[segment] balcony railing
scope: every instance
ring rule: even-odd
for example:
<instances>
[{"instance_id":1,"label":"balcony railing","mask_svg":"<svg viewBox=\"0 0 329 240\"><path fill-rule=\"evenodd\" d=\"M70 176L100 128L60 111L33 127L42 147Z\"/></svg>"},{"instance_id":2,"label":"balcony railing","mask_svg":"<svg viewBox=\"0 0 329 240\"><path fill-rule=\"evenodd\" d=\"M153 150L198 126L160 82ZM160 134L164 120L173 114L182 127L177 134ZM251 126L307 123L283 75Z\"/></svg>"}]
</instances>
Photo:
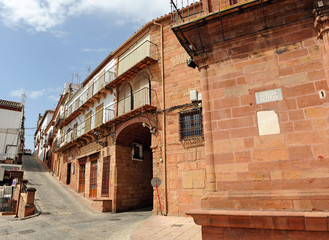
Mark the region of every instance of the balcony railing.
<instances>
[{"instance_id":1,"label":"balcony railing","mask_svg":"<svg viewBox=\"0 0 329 240\"><path fill-rule=\"evenodd\" d=\"M128 54L120 59L115 65L97 78L91 85L87 86L77 99L71 104L65 112L65 119L69 118L72 114L72 113L76 112L84 105L93 97L100 93L100 91L106 86L110 86L107 88L112 88L119 85L124 81L125 81L127 76L131 76L134 72L136 73L142 66L137 67L132 73L129 73L130 69L135 67L145 59L150 58L157 60L159 56L159 52L156 44L155 44L147 40L135 48Z\"/></svg>"},{"instance_id":2,"label":"balcony railing","mask_svg":"<svg viewBox=\"0 0 329 240\"><path fill-rule=\"evenodd\" d=\"M300 0L279 0L275 1L271 0L208 0L194 1L189 5L191 1L185 0L170 0L172 5L172 10L171 14L172 20L172 30L179 41L191 58L205 53L208 51L213 51L212 47L224 42L250 35L254 35L260 32L313 18L313 13L312 0L298 1ZM233 47L229 52L229 58L233 57L237 52L241 53L241 51L235 51ZM321 6L326 4L329 0L317 1L322 3ZM320 8L316 8L317 14L322 12ZM325 12L327 7L322 7ZM279 39L277 44L282 44ZM250 48L256 48L250 44ZM245 50L249 49L246 46Z\"/></svg>"},{"instance_id":3,"label":"balcony railing","mask_svg":"<svg viewBox=\"0 0 329 240\"><path fill-rule=\"evenodd\" d=\"M63 122L65 118L65 114L63 113L59 114L58 114L55 121L55 127L57 127Z\"/></svg>"},{"instance_id":4,"label":"balcony railing","mask_svg":"<svg viewBox=\"0 0 329 240\"><path fill-rule=\"evenodd\" d=\"M130 95L118 101L118 116L122 115L132 110L147 104L150 105L150 89L148 88L144 88L134 92L133 95Z\"/></svg>"},{"instance_id":5,"label":"balcony railing","mask_svg":"<svg viewBox=\"0 0 329 240\"><path fill-rule=\"evenodd\" d=\"M208 13L223 11L231 9L231 8L240 7L246 4L254 2L258 2L262 1L266 2L268 0L198 0L200 1L194 0L170 0L171 8L171 19L172 25L177 25L185 23L195 19L210 14Z\"/></svg>"},{"instance_id":6,"label":"balcony railing","mask_svg":"<svg viewBox=\"0 0 329 240\"><path fill-rule=\"evenodd\" d=\"M59 146L61 147L71 142L80 137L99 126L113 119L115 116L114 111L115 113L115 103L112 103L112 104L100 110L100 111L93 114L84 121L79 124L74 126L73 129L69 129L68 132L59 138ZM96 121L95 117L99 114L103 115L101 121Z\"/></svg>"},{"instance_id":7,"label":"balcony railing","mask_svg":"<svg viewBox=\"0 0 329 240\"><path fill-rule=\"evenodd\" d=\"M148 88L144 88L134 92L133 94L125 98L118 101L119 102L114 102L110 105L93 114L84 121L74 126L73 129L69 129L64 135L59 138L59 146L62 147L82 136L86 134L92 130L100 126L109 122L117 117L123 116L127 113L136 109L140 108L145 105L151 105L151 90ZM118 109L117 115L115 113L115 107L117 103ZM96 116L101 114L101 120L98 120Z\"/></svg>"}]
</instances>

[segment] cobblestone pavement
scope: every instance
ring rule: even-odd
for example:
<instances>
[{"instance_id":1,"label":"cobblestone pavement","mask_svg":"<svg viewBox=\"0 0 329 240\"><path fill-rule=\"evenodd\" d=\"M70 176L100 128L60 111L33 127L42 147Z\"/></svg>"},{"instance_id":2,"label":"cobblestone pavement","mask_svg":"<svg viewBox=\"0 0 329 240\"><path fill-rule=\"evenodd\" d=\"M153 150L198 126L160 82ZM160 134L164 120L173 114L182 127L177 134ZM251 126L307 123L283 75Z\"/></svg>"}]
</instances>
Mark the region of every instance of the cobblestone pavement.
<instances>
[{"instance_id":1,"label":"cobblestone pavement","mask_svg":"<svg viewBox=\"0 0 329 240\"><path fill-rule=\"evenodd\" d=\"M146 239L170 239L183 240L188 239L197 240L201 240L201 233L200 226L195 225L192 218L153 216L151 210L143 210L120 213L100 213L93 210L88 205L84 204L85 199L64 185L53 178L42 164L32 156L24 156L24 178L29 180L28 187L34 187L37 189L35 202L41 212L39 216L22 220L16 220L11 216L0 216L0 240L23 240L28 239L39 240L70 239L87 240L91 239L96 240L100 239L121 240L131 239L135 240Z\"/></svg>"}]
</instances>

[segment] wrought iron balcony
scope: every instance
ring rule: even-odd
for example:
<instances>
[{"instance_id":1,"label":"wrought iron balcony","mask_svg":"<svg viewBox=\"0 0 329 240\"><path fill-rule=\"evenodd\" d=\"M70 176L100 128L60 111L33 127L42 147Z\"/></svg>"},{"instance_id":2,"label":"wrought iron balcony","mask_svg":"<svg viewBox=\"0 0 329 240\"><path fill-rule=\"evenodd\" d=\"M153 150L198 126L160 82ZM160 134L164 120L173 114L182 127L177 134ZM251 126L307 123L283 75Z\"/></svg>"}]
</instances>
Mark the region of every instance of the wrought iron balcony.
<instances>
[{"instance_id":1,"label":"wrought iron balcony","mask_svg":"<svg viewBox=\"0 0 329 240\"><path fill-rule=\"evenodd\" d=\"M65 113L60 113L62 114L58 114L55 121L55 127L57 128L65 119Z\"/></svg>"},{"instance_id":2,"label":"wrought iron balcony","mask_svg":"<svg viewBox=\"0 0 329 240\"><path fill-rule=\"evenodd\" d=\"M147 88L143 88L134 92L133 95L127 97L111 104L102 109L98 112L96 112L82 122L69 129L61 136L59 136L59 148L62 150L74 145L78 141L82 139L89 141L91 141L96 138L95 133L97 131L104 131L115 124L125 121L145 111L155 110L155 106L151 106L151 89ZM118 109L116 112L116 106Z\"/></svg>"},{"instance_id":3,"label":"wrought iron balcony","mask_svg":"<svg viewBox=\"0 0 329 240\"><path fill-rule=\"evenodd\" d=\"M110 69L101 75L93 82L89 85L85 86L85 89L80 95L73 103L69 105L67 110L65 113L65 119L62 125L66 125L70 122L76 117L83 111L89 109L89 107L93 106L95 102L99 101L100 98L105 98L108 91L118 86L119 86L125 82L138 72L142 70L146 65L152 64L158 61L159 57L159 51L157 45L147 40L128 52L129 53L120 57L118 62Z\"/></svg>"},{"instance_id":4,"label":"wrought iron balcony","mask_svg":"<svg viewBox=\"0 0 329 240\"><path fill-rule=\"evenodd\" d=\"M269 29L285 25L304 20L308 18L312 18L313 5L311 0L300 1L296 0L207 0L195 1L183 0L179 1L175 0L171 0L172 11L171 16L172 29L181 44L192 58L211 50L211 47L219 43L248 35L257 33L263 30Z\"/></svg>"}]
</instances>

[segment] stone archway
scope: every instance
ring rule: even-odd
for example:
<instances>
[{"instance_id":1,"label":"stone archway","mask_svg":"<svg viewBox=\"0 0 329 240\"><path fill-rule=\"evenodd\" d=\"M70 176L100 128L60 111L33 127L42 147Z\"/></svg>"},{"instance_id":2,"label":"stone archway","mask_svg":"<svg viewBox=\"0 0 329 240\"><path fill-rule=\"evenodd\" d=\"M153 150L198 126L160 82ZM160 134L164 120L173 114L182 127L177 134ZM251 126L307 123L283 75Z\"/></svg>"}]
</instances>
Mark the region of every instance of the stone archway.
<instances>
[{"instance_id":1,"label":"stone archway","mask_svg":"<svg viewBox=\"0 0 329 240\"><path fill-rule=\"evenodd\" d=\"M115 206L114 211L123 211L147 207L151 207L153 204L153 189L150 183L153 176L153 160L151 147L151 133L147 127L143 127L142 122L137 119L131 119L117 128L116 149L115 153L116 161L116 180L117 184Z\"/></svg>"}]
</instances>

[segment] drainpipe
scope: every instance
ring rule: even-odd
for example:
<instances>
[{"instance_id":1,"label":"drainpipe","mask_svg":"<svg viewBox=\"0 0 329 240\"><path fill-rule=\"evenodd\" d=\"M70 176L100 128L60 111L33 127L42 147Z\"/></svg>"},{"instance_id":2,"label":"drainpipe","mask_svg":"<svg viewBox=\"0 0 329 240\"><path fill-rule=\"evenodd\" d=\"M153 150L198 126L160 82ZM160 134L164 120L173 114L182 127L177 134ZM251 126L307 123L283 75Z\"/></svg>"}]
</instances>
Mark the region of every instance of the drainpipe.
<instances>
[{"instance_id":1,"label":"drainpipe","mask_svg":"<svg viewBox=\"0 0 329 240\"><path fill-rule=\"evenodd\" d=\"M167 112L163 111L163 116L162 123L163 127L162 142L163 145L162 150L162 158L164 166L164 214L166 217L168 212L167 193L167 170L166 149L166 113ZM162 92L162 109L166 109L165 100L165 94L164 73L164 61L163 54L164 56L163 39L163 25L159 23L155 22L152 23L160 27L161 51L160 49L161 67L161 72Z\"/></svg>"}]
</instances>

